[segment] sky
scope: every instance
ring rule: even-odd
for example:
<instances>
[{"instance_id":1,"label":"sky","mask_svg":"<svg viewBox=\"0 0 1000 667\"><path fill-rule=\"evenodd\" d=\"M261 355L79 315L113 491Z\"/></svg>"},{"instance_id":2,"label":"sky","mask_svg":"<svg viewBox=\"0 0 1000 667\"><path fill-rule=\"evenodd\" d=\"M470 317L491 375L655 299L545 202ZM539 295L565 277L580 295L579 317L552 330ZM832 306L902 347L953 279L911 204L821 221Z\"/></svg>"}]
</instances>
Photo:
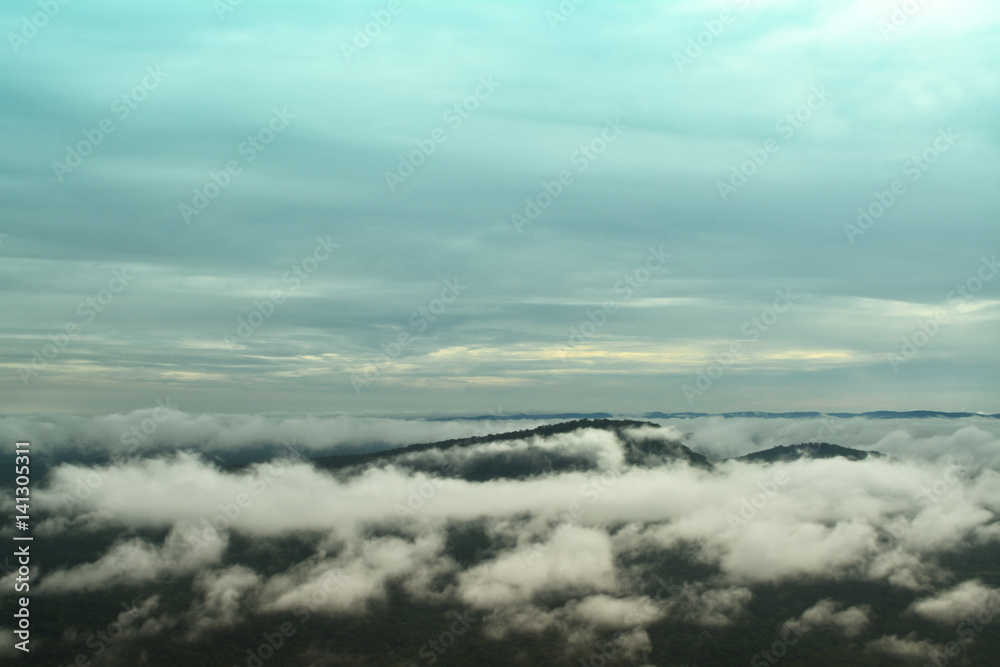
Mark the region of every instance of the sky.
<instances>
[{"instance_id":1,"label":"sky","mask_svg":"<svg viewBox=\"0 0 1000 667\"><path fill-rule=\"evenodd\" d=\"M142 3L53 2L3 4L0 80L0 398L3 413L113 414L152 409L164 400L188 413L508 414L565 411L906 410L927 409L998 412L996 330L1000 312L997 215L1000 211L999 8L985 0L897 3L884 1L584 2L256 2Z\"/></svg>"}]
</instances>

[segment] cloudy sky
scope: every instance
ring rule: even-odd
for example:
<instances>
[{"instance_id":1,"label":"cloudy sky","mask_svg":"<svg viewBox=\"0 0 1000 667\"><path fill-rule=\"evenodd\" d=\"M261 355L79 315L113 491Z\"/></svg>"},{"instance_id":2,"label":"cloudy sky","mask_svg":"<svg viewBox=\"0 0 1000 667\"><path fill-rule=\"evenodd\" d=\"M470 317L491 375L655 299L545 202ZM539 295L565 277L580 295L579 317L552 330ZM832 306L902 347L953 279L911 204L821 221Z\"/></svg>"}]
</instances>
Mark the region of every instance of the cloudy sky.
<instances>
[{"instance_id":1,"label":"cloudy sky","mask_svg":"<svg viewBox=\"0 0 1000 667\"><path fill-rule=\"evenodd\" d=\"M887 1L584 2L570 14L555 2L213 2L157 4L96 0L42 11L36 3L5 3L0 78L0 309L0 397L7 412L111 413L147 409L168 398L184 411L434 412L940 409L996 412L997 240L1000 59L995 49L1000 10L985 0L926 3L909 16Z\"/></svg>"}]
</instances>

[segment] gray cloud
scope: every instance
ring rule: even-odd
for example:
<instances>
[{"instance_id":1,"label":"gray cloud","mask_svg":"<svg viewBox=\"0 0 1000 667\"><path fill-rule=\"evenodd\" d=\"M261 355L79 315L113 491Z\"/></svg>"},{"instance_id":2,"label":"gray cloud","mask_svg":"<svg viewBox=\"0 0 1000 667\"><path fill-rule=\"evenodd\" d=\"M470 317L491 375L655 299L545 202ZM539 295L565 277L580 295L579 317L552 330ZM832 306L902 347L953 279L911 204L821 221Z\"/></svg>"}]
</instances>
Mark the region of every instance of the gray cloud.
<instances>
[{"instance_id":1,"label":"gray cloud","mask_svg":"<svg viewBox=\"0 0 1000 667\"><path fill-rule=\"evenodd\" d=\"M443 402L462 412L483 412L498 401L514 410L652 410L683 403L681 386L723 352L780 287L802 297L704 397L704 409L714 411L754 406L761 385L773 403L796 408L942 407L986 410L997 298L993 282L896 376L885 359L975 271L990 247L997 139L989 109L997 90L994 56L966 36L996 30L998 13L969 0L942 12L926 7L890 40L879 34L880 7L852 0L829 8L757 2L688 69L673 61L716 11L683 3L583 9L553 32L539 7L441 2L407 12L349 64L339 46L371 17L354 7L302 1L276 8L242 6L224 21L202 7L136 8L106 0L60 14L12 54L20 66L0 79L4 100L5 178L3 308L18 315L0 328L7 381L0 390L8 410L89 413L143 409L164 396L212 411L436 410ZM355 394L348 379L410 327L410 316L457 276L470 290L416 340L368 393ZM123 264L135 272L136 280L25 387L17 374ZM674 255L573 358L555 358L575 327L617 294L615 286L662 243ZM565 168L576 178L523 235L513 231L508 217ZM289 297L240 350L228 350L221 337L275 288ZM770 137L781 137L781 148L725 203L716 186ZM411 178L391 193L383 176L440 126L449 134ZM293 292L282 276L328 234L341 243L340 252ZM907 192L852 245L842 230L898 178ZM187 225L177 209L233 159L243 170ZM287 107L296 118L249 163L237 148L266 123L275 107ZM571 156L597 136L609 116L629 126L585 172L576 172ZM914 182L903 167L951 126L960 137ZM458 128L444 118L486 75L501 84ZM60 183L53 171L104 119L116 126ZM830 90L830 99L788 138L777 128L818 86ZM125 118L113 106L142 82L150 66L168 74ZM513 53L505 39L509 29L527 30L525 46ZM6 23L20 30L22 9L4 8ZM598 373L607 382L581 387L580 373ZM884 58L889 43L900 58Z\"/></svg>"}]
</instances>

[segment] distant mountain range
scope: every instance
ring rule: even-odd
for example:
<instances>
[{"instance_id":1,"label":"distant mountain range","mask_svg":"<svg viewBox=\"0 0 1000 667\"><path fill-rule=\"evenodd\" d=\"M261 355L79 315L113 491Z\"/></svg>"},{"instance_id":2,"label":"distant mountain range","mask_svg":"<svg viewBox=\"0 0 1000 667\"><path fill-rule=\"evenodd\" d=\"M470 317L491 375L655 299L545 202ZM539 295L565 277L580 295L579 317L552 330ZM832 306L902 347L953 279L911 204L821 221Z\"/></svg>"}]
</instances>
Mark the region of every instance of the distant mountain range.
<instances>
[{"instance_id":1,"label":"distant mountain range","mask_svg":"<svg viewBox=\"0 0 1000 667\"><path fill-rule=\"evenodd\" d=\"M781 413L759 412L736 412L715 414L686 412L676 413L651 412L642 416L647 419L678 419L717 416L725 418L784 418L788 419L833 417L840 418L899 419L930 418L953 418L978 417L1000 419L1000 414L991 414L960 412L928 411L873 411L861 413L835 412L828 413L814 412L793 412Z\"/></svg>"},{"instance_id":2,"label":"distant mountain range","mask_svg":"<svg viewBox=\"0 0 1000 667\"><path fill-rule=\"evenodd\" d=\"M893 419L935 418L946 418L951 419L973 417L1000 419L1000 414L934 411L919 410L921 411L875 411L860 413L838 412L825 413L821 412L786 412L780 413L747 411L741 412L715 413L680 412L671 413L651 412L635 416L642 419L689 419L709 417L779 419L800 419L829 417L846 418ZM478 420L478 421L499 420L612 419L616 416L609 413L553 413L529 414L523 413L508 415L484 415L468 417L439 417L431 421Z\"/></svg>"}]
</instances>

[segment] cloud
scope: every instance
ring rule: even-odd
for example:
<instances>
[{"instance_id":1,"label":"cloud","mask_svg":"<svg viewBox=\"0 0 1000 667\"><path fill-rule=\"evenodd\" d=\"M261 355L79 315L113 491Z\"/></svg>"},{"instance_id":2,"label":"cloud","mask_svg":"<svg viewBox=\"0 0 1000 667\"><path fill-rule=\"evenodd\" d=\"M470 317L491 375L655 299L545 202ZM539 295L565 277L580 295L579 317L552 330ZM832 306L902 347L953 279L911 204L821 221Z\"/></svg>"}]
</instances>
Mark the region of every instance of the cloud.
<instances>
[{"instance_id":1,"label":"cloud","mask_svg":"<svg viewBox=\"0 0 1000 667\"><path fill-rule=\"evenodd\" d=\"M571 617L603 629L624 629L636 626L644 626L664 616L664 612L649 596L636 596L621 598L613 597L603 594L589 596L567 604L567 610Z\"/></svg>"},{"instance_id":2,"label":"cloud","mask_svg":"<svg viewBox=\"0 0 1000 667\"><path fill-rule=\"evenodd\" d=\"M53 517L39 524L39 531L106 526L170 528L181 523L198 527L203 534L230 530L254 536L278 536L301 530L358 539L374 527L389 527L415 536L437 532L442 524L489 518L508 522L519 550L496 558L493 575L516 570L515 560L537 551L539 568L556 567L548 562L571 535L605 535L614 553L691 544L735 585L805 576L868 574L914 589L934 582L926 557L970 538L988 539L1000 504L1000 475L987 471L959 470L944 462L873 459L855 463L842 459L799 461L762 465L730 461L710 471L678 463L651 468L624 465L621 444L611 434L585 430L549 439L516 440L428 454L428 459L474 466L508 459L528 450L573 452L574 446L606 470L557 472L522 480L500 479L477 482L404 471L392 464L334 476L302 462L259 463L237 472L226 472L192 455L124 462L95 469L68 463L55 468L47 485L36 492L36 503ZM515 597L535 587L527 581L495 588ZM101 481L80 498L80 480L94 474ZM610 526L624 527L610 537ZM570 526L562 532L552 532L558 525Z\"/></svg>"},{"instance_id":3,"label":"cloud","mask_svg":"<svg viewBox=\"0 0 1000 667\"><path fill-rule=\"evenodd\" d=\"M655 420L659 423L678 428L686 434L684 444L712 458L733 457L776 446L807 442L827 442L867 451L874 450L906 460L920 459L934 461L947 457L959 464L974 463L979 466L1000 470L1000 419L972 417L953 419L937 418L877 419L863 417L841 418L826 417L808 418L728 418L713 416L673 420Z\"/></svg>"},{"instance_id":4,"label":"cloud","mask_svg":"<svg viewBox=\"0 0 1000 667\"><path fill-rule=\"evenodd\" d=\"M563 606L552 609L529 603L507 605L496 608L483 619L485 636L495 640L502 640L513 634L539 634L555 631L561 633L571 649L581 652L599 652L603 655L614 654L633 659L651 650L650 640L644 627L664 617L665 609L646 596L618 598L604 594L596 594L568 601ZM613 631L612 640L601 640Z\"/></svg>"},{"instance_id":5,"label":"cloud","mask_svg":"<svg viewBox=\"0 0 1000 667\"><path fill-rule=\"evenodd\" d=\"M226 539L215 540L202 549L196 542L199 533L196 527L182 524L172 529L159 548L140 538L135 538L114 544L98 561L51 572L44 577L38 588L41 593L85 592L103 589L115 585L133 585L152 581L163 575L175 575L195 572L205 566L218 562L226 546Z\"/></svg>"},{"instance_id":6,"label":"cloud","mask_svg":"<svg viewBox=\"0 0 1000 667\"><path fill-rule=\"evenodd\" d=\"M680 593L669 601L668 607L670 616L686 622L708 627L724 627L730 625L744 610L753 597L752 591L745 587L711 588L701 583L685 584Z\"/></svg>"},{"instance_id":7,"label":"cloud","mask_svg":"<svg viewBox=\"0 0 1000 667\"><path fill-rule=\"evenodd\" d=\"M400 582L406 591L417 599L432 597L431 584L438 576L454 569L454 564L442 554L443 538L438 534L428 534L411 541L393 537L374 538L348 543L336 557L328 558L321 553L284 573L273 576L264 583L259 593L257 608L262 612L303 611L333 613L365 613L371 604L385 599L387 583Z\"/></svg>"},{"instance_id":8,"label":"cloud","mask_svg":"<svg viewBox=\"0 0 1000 667\"><path fill-rule=\"evenodd\" d=\"M866 645L866 649L873 652L882 653L908 660L914 660L931 659L936 656L945 655L942 647L929 640L920 640L909 637L901 638L896 635L886 635L870 642Z\"/></svg>"},{"instance_id":9,"label":"cloud","mask_svg":"<svg viewBox=\"0 0 1000 667\"><path fill-rule=\"evenodd\" d=\"M7 656L14 657L18 652L14 645L20 640L15 635L13 630L5 628L0 628L0 656Z\"/></svg>"},{"instance_id":10,"label":"cloud","mask_svg":"<svg viewBox=\"0 0 1000 667\"><path fill-rule=\"evenodd\" d=\"M213 630L223 627L232 627L242 620L247 606L247 598L261 583L261 576L245 566L235 565L221 570L211 570L199 573L194 582L194 590L202 596L194 608L188 612L189 629L187 633L188 639L195 639Z\"/></svg>"},{"instance_id":11,"label":"cloud","mask_svg":"<svg viewBox=\"0 0 1000 667\"><path fill-rule=\"evenodd\" d=\"M791 576L814 575L843 568L857 561L861 556L866 545L875 539L875 530L868 524L852 521L841 521L832 526L811 522L784 523L772 520L761 520L750 524L728 553L721 560L722 568L737 578L752 581L774 581Z\"/></svg>"},{"instance_id":12,"label":"cloud","mask_svg":"<svg viewBox=\"0 0 1000 667\"><path fill-rule=\"evenodd\" d=\"M683 460L630 463L625 442L611 432L585 428L569 434L515 439L412 454L403 466L389 460L352 469L321 470L304 460L275 460L227 470L194 454L180 453L92 466L63 463L32 494L39 514L38 533L53 536L104 530L164 530L169 536L159 545L135 537L119 541L94 561L42 576L39 589L47 595L138 585L180 576L193 577L193 599L186 609L147 619L150 633L173 627L192 642L266 614L289 614L296 619L380 614L394 590L419 604L467 610L481 619L484 638L553 632L584 658L605 642L637 662L645 659L658 625L676 623L723 631L746 622L759 586L830 581L887 582L905 595L923 595L910 610L925 617L941 607L966 609L983 587L940 591L951 574L941 567L940 554L996 538L996 510L1000 505L1000 474L972 463L958 465L945 458L817 459L760 464L726 460L706 469ZM847 607L825 598L785 624L803 631L823 625L851 637L864 637L872 611L864 604ZM265 574L242 562L231 562L232 543L305 537L311 553ZM455 469L513 465L524 455L544 454L587 461L588 470L552 468L522 479L496 474L472 480L455 477ZM667 596L649 593L659 576L670 576L655 564L666 554L682 556L707 574L667 586ZM873 644L871 650L904 651L911 645L890 638ZM676 431L627 434L673 442ZM91 479L87 494L78 493L80 480Z\"/></svg>"},{"instance_id":13,"label":"cloud","mask_svg":"<svg viewBox=\"0 0 1000 667\"><path fill-rule=\"evenodd\" d=\"M70 415L33 415L0 417L0 435L11 441L22 440L45 442L51 452L79 451L110 454L132 452L159 455L181 449L194 449L206 455L232 453L259 448L274 452L280 445L291 445L306 453L322 453L373 451L391 447L527 429L546 422L542 420L437 420L365 417L346 415L301 415L199 414L182 411L168 399L158 400L159 406L139 409L126 414L86 417Z\"/></svg>"},{"instance_id":14,"label":"cloud","mask_svg":"<svg viewBox=\"0 0 1000 667\"><path fill-rule=\"evenodd\" d=\"M537 545L520 547L474 567L459 576L458 598L473 607L486 609L529 602L542 593L567 595L591 592L612 592L618 589L610 538L604 531L567 525L557 531L549 541Z\"/></svg>"},{"instance_id":15,"label":"cloud","mask_svg":"<svg viewBox=\"0 0 1000 667\"><path fill-rule=\"evenodd\" d=\"M1000 612L1000 589L993 589L983 585L979 580L969 580L938 594L918 600L910 605L908 610L928 620L947 625L951 625L985 610L994 613Z\"/></svg>"},{"instance_id":16,"label":"cloud","mask_svg":"<svg viewBox=\"0 0 1000 667\"><path fill-rule=\"evenodd\" d=\"M798 618L787 621L783 626L783 630L793 630L802 634L817 627L830 626L838 628L848 637L855 637L861 634L870 622L871 609L868 605L854 606L841 610L839 604L829 599L820 601L802 613Z\"/></svg>"}]
</instances>

